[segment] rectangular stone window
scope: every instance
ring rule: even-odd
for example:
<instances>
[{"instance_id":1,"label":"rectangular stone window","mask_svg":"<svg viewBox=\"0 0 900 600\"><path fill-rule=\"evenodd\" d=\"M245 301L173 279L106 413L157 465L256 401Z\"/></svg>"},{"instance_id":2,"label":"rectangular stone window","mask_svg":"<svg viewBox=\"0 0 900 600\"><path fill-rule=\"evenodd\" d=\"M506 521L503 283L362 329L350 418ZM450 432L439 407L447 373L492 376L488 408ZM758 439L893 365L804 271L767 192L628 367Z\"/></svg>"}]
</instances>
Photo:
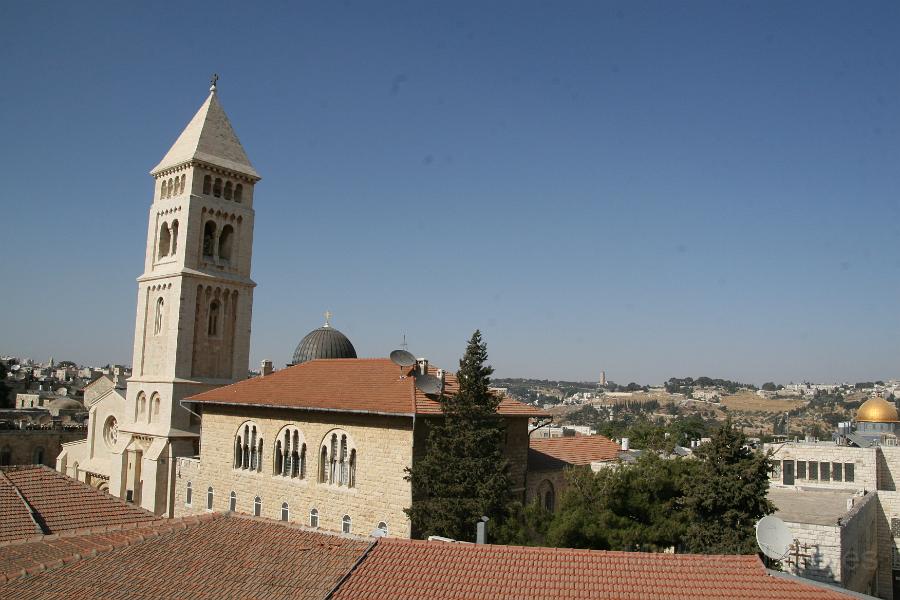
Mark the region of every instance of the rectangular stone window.
<instances>
[{"instance_id":1,"label":"rectangular stone window","mask_svg":"<svg viewBox=\"0 0 900 600\"><path fill-rule=\"evenodd\" d=\"M808 472L810 480L818 480L818 461L809 461L808 466Z\"/></svg>"},{"instance_id":2,"label":"rectangular stone window","mask_svg":"<svg viewBox=\"0 0 900 600\"><path fill-rule=\"evenodd\" d=\"M844 482L854 482L854 468L855 467L854 463L844 463Z\"/></svg>"},{"instance_id":3,"label":"rectangular stone window","mask_svg":"<svg viewBox=\"0 0 900 600\"><path fill-rule=\"evenodd\" d=\"M831 477L830 468L830 463L826 462L820 462L820 480L824 482L825 481L830 481Z\"/></svg>"},{"instance_id":4,"label":"rectangular stone window","mask_svg":"<svg viewBox=\"0 0 900 600\"><path fill-rule=\"evenodd\" d=\"M799 479L805 479L807 471L806 468L806 461L797 461L797 472L796 477Z\"/></svg>"},{"instance_id":5,"label":"rectangular stone window","mask_svg":"<svg viewBox=\"0 0 900 600\"><path fill-rule=\"evenodd\" d=\"M839 482L842 481L843 467L842 463L832 463L832 479Z\"/></svg>"}]
</instances>

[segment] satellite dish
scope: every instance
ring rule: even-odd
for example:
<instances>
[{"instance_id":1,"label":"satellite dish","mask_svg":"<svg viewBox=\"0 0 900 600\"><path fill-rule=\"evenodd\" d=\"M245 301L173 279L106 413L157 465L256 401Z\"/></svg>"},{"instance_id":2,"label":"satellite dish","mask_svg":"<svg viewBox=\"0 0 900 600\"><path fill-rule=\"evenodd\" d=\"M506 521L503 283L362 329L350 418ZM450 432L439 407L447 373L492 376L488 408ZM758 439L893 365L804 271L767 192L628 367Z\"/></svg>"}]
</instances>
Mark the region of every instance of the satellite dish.
<instances>
[{"instance_id":1,"label":"satellite dish","mask_svg":"<svg viewBox=\"0 0 900 600\"><path fill-rule=\"evenodd\" d=\"M783 521L779 518L773 515L769 515L762 518L756 525L756 536L758 545L762 552L768 557L775 560L782 560L788 556L793 542L793 536Z\"/></svg>"},{"instance_id":2,"label":"satellite dish","mask_svg":"<svg viewBox=\"0 0 900 600\"><path fill-rule=\"evenodd\" d=\"M385 537L386 533L383 529L379 528L375 528L370 534L370 537L377 538Z\"/></svg>"},{"instance_id":3,"label":"satellite dish","mask_svg":"<svg viewBox=\"0 0 900 600\"><path fill-rule=\"evenodd\" d=\"M424 374L415 376L415 385L421 392L427 395L435 395L440 393L443 386L442 381L436 376L428 374Z\"/></svg>"},{"instance_id":4,"label":"satellite dish","mask_svg":"<svg viewBox=\"0 0 900 600\"><path fill-rule=\"evenodd\" d=\"M390 357L391 361L395 364L402 367L409 367L416 364L416 359L414 355L407 351L398 349L391 352Z\"/></svg>"},{"instance_id":5,"label":"satellite dish","mask_svg":"<svg viewBox=\"0 0 900 600\"><path fill-rule=\"evenodd\" d=\"M66 396L68 393L68 389L65 387L60 387L56 390L56 394L59 396Z\"/></svg>"}]
</instances>

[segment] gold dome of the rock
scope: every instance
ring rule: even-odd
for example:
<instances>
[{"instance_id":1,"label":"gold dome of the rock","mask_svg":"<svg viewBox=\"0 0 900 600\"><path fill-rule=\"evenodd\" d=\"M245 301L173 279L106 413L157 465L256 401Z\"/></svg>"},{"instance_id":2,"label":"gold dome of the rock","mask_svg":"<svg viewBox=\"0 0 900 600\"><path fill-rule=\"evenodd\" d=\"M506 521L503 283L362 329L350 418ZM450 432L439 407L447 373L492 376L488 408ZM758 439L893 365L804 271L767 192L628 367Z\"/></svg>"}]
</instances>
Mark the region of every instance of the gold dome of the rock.
<instances>
[{"instance_id":1,"label":"gold dome of the rock","mask_svg":"<svg viewBox=\"0 0 900 600\"><path fill-rule=\"evenodd\" d=\"M863 403L858 410L855 419L858 422L889 423L896 423L900 422L897 410L893 404L882 398L877 396L871 398Z\"/></svg>"}]
</instances>

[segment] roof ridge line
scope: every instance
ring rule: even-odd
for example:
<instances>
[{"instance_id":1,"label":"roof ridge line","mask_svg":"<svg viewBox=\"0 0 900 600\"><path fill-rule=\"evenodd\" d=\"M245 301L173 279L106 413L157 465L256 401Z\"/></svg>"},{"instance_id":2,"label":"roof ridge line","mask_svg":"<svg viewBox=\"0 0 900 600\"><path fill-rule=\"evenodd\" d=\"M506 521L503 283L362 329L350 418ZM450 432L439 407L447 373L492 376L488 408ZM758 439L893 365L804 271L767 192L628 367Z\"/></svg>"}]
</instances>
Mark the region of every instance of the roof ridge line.
<instances>
[{"instance_id":1,"label":"roof ridge line","mask_svg":"<svg viewBox=\"0 0 900 600\"><path fill-rule=\"evenodd\" d=\"M139 533L132 538L106 544L83 553L78 552L46 562L37 562L33 565L9 572L0 574L0 584L70 564L77 561L97 556L114 550L138 545L150 540L158 539L162 535L186 529L191 525L198 525L222 516L221 513L212 513L208 515L194 515L177 519L165 519L171 523L166 523L167 527L143 533ZM56 539L57 535L48 535L29 541L39 541L45 537ZM82 537L88 534L82 533ZM186 522L190 520L194 522Z\"/></svg>"},{"instance_id":2,"label":"roof ridge line","mask_svg":"<svg viewBox=\"0 0 900 600\"><path fill-rule=\"evenodd\" d=\"M37 534L48 534L46 527L40 522L36 516L37 511L34 508L26 499L13 481L8 478L4 470L0 470L0 478L8 484L16 494L28 512L29 516L35 526Z\"/></svg>"},{"instance_id":3,"label":"roof ridge line","mask_svg":"<svg viewBox=\"0 0 900 600\"><path fill-rule=\"evenodd\" d=\"M99 492L100 490L83 481L71 477L61 472L44 465L34 465L39 470L43 470L59 478L79 484L82 487L95 492ZM137 510L153 516L158 517L155 513L133 503L127 501L110 493L111 494L104 494L115 502L126 506L134 510Z\"/></svg>"}]
</instances>

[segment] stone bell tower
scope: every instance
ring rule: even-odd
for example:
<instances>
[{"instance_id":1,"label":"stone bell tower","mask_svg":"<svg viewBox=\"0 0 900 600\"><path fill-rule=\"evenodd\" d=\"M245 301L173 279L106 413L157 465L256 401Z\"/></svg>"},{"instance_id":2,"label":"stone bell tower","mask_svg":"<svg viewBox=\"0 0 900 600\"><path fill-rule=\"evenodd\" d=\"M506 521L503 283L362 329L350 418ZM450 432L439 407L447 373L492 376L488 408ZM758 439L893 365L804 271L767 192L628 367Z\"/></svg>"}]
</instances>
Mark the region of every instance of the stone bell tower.
<instances>
[{"instance_id":1,"label":"stone bell tower","mask_svg":"<svg viewBox=\"0 0 900 600\"><path fill-rule=\"evenodd\" d=\"M158 514L171 516L176 457L196 455L199 438L199 417L179 404L185 397L246 378L248 371L252 302L254 283L250 278L254 216L254 186L261 179L249 161L218 99L215 76L209 96L159 164L151 172L155 182L149 217L144 273L139 277L132 378L127 382L125 422L120 424L118 435L123 438L112 461L109 491Z\"/></svg>"}]
</instances>

